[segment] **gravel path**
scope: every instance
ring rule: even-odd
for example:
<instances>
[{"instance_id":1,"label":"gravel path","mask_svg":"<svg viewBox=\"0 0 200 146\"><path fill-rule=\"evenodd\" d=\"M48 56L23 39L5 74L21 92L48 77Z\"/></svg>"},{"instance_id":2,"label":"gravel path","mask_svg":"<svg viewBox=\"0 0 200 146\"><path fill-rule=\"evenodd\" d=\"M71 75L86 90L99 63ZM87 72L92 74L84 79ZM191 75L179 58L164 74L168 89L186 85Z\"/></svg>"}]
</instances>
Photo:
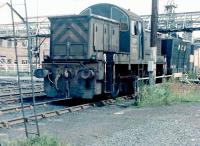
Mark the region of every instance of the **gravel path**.
<instances>
[{"instance_id":1,"label":"gravel path","mask_svg":"<svg viewBox=\"0 0 200 146\"><path fill-rule=\"evenodd\" d=\"M200 145L200 104L190 104L192 103L150 108L137 108L130 105L131 101L125 104L129 106L112 105L108 106L93 108L78 112L66 114L58 117L44 120L40 121L40 129L43 135L44 134L52 135L57 137L63 141L72 145L83 146L123 146L142 145L146 146L153 145L164 145L168 146L171 145L175 146L184 145ZM0 129L0 138L1 140L1 134L4 139L6 134L8 138L19 138L24 136L23 128L17 126L11 129Z\"/></svg>"}]
</instances>

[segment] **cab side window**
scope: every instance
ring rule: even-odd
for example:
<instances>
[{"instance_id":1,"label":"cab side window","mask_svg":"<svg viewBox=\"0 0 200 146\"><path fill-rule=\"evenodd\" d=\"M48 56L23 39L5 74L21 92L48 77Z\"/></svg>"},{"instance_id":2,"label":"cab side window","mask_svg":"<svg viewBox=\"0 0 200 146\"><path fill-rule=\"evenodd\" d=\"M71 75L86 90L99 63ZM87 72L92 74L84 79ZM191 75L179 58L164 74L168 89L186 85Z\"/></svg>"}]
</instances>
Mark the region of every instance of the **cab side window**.
<instances>
[{"instance_id":1,"label":"cab side window","mask_svg":"<svg viewBox=\"0 0 200 146\"><path fill-rule=\"evenodd\" d=\"M138 28L139 26L137 21L133 21L132 19L131 24L131 34L134 35L138 35L139 32Z\"/></svg>"},{"instance_id":2,"label":"cab side window","mask_svg":"<svg viewBox=\"0 0 200 146\"><path fill-rule=\"evenodd\" d=\"M132 19L131 24L131 34L134 35L141 35L143 30L142 29L142 23L138 21L133 21Z\"/></svg>"},{"instance_id":3,"label":"cab side window","mask_svg":"<svg viewBox=\"0 0 200 146\"><path fill-rule=\"evenodd\" d=\"M142 23L140 22L137 23L138 27L138 33L141 34L142 34Z\"/></svg>"},{"instance_id":4,"label":"cab side window","mask_svg":"<svg viewBox=\"0 0 200 146\"><path fill-rule=\"evenodd\" d=\"M131 34L134 35L135 35L135 21L131 21Z\"/></svg>"}]
</instances>

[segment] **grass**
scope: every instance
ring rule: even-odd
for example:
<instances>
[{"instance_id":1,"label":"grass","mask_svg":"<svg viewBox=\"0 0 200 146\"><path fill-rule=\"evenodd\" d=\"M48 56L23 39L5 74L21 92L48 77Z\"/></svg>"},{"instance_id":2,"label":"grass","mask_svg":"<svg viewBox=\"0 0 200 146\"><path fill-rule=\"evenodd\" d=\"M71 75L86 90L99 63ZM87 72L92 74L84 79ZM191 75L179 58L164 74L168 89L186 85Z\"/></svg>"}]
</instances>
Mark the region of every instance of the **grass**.
<instances>
[{"instance_id":1,"label":"grass","mask_svg":"<svg viewBox=\"0 0 200 146\"><path fill-rule=\"evenodd\" d=\"M2 146L69 146L69 144L66 144L59 142L60 141L56 138L47 136L44 136L40 137L36 137L23 140L8 141L1 143L0 144Z\"/></svg>"},{"instance_id":2,"label":"grass","mask_svg":"<svg viewBox=\"0 0 200 146\"><path fill-rule=\"evenodd\" d=\"M187 73L188 79L196 79L198 75L198 74L193 72L189 72Z\"/></svg>"},{"instance_id":3,"label":"grass","mask_svg":"<svg viewBox=\"0 0 200 146\"><path fill-rule=\"evenodd\" d=\"M116 98L115 102L117 103L115 104L120 104L124 102L124 99L122 98Z\"/></svg>"},{"instance_id":4,"label":"grass","mask_svg":"<svg viewBox=\"0 0 200 146\"><path fill-rule=\"evenodd\" d=\"M149 86L145 85L140 88L140 92L139 95L140 101L138 104L138 106L154 106L169 105L174 103L189 102L200 102L200 87L199 85L191 84L193 85L188 84L184 84L177 82L167 82L169 83L158 84L160 85Z\"/></svg>"}]
</instances>

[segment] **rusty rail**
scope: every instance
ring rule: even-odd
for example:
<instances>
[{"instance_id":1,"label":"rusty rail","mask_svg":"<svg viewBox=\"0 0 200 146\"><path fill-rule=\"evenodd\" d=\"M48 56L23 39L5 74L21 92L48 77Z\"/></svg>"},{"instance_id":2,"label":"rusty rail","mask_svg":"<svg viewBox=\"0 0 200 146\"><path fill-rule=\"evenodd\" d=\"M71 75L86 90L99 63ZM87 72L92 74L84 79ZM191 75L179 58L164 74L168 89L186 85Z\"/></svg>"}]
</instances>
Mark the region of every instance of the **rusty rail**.
<instances>
[{"instance_id":1,"label":"rusty rail","mask_svg":"<svg viewBox=\"0 0 200 146\"><path fill-rule=\"evenodd\" d=\"M108 105L112 104L116 102L116 100L112 99L106 99L108 100L104 100L91 103L83 104L75 106L70 107L66 107L63 109L49 111L47 112L39 113L36 115L38 119L42 119L46 118L53 117L67 113L78 111L89 108L94 107L100 104L103 105ZM9 119L11 120L0 121L0 128L7 127L7 128L12 126L15 125L20 124L24 122L24 118L22 117L17 117L19 118ZM35 119L34 115L30 115L25 118L26 123L27 122L30 122ZM120 99L125 100L129 99L132 99L133 97L124 96L122 97L117 98ZM31 107L27 107L25 108L29 108Z\"/></svg>"}]
</instances>

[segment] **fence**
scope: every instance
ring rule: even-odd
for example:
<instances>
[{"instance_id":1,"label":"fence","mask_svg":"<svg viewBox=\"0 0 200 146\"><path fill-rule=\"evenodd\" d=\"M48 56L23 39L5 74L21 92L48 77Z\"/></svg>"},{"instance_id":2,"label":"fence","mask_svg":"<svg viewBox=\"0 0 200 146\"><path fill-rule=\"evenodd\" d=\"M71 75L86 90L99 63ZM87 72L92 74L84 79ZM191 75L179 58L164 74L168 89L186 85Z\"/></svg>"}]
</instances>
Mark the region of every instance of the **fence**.
<instances>
[{"instance_id":1,"label":"fence","mask_svg":"<svg viewBox=\"0 0 200 146\"><path fill-rule=\"evenodd\" d=\"M8 73L16 73L17 71L17 64L0 64L0 73L2 74L3 73L7 74ZM30 64L19 64L19 72L24 73L30 73ZM33 69L37 68L36 67L36 66L35 64Z\"/></svg>"}]
</instances>

